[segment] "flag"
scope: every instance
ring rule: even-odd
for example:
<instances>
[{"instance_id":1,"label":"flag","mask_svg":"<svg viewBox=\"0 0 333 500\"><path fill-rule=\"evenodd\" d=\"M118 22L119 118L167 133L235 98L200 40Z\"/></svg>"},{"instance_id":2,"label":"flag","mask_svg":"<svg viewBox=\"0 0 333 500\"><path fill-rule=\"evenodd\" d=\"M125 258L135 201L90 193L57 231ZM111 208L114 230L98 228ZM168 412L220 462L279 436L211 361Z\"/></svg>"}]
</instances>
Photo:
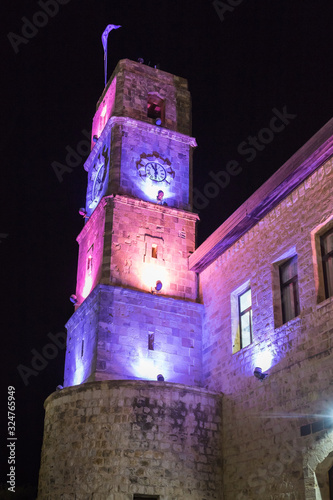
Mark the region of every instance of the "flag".
<instances>
[{"instance_id":1,"label":"flag","mask_svg":"<svg viewBox=\"0 0 333 500\"><path fill-rule=\"evenodd\" d=\"M104 31L101 38L104 52L104 63L105 81L105 85L106 87L107 73L107 41L109 33L111 30L120 28L122 26L118 25L113 25L109 24Z\"/></svg>"},{"instance_id":2,"label":"flag","mask_svg":"<svg viewBox=\"0 0 333 500\"><path fill-rule=\"evenodd\" d=\"M102 41L104 52L105 57L106 57L107 49L107 43L108 35L111 30L120 28L122 26L118 25L113 25L109 24L104 31L102 35Z\"/></svg>"}]
</instances>

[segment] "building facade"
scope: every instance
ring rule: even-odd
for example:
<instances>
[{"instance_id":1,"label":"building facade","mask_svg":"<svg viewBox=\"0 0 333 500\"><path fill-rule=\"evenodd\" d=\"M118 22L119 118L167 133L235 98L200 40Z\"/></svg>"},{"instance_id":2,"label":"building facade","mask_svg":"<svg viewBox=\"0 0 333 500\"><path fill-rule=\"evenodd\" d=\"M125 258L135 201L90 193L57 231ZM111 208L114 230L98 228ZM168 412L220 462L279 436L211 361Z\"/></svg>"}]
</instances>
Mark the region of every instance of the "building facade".
<instances>
[{"instance_id":1,"label":"building facade","mask_svg":"<svg viewBox=\"0 0 333 500\"><path fill-rule=\"evenodd\" d=\"M125 59L119 62L97 105L92 132L92 151L85 165L88 175L86 223L78 238L79 250L75 312L66 325L68 331L64 389L53 394L45 402L46 414L38 499L132 500L146 498L162 500L327 499L332 498L333 454L333 386L332 339L333 331L333 176L332 172L333 120L326 125L195 251L195 226L198 216L192 212L192 153L197 144L191 135L191 102L185 79Z\"/></svg>"},{"instance_id":2,"label":"building facade","mask_svg":"<svg viewBox=\"0 0 333 500\"><path fill-rule=\"evenodd\" d=\"M206 241L190 258L190 267L200 273L201 300L204 305L203 344L204 386L223 393L223 427L224 499L330 499L328 482L333 463L333 371L332 348L333 322L333 193L332 144L333 120L331 120L214 233ZM257 367L269 375L261 381L252 374Z\"/></svg>"}]
</instances>

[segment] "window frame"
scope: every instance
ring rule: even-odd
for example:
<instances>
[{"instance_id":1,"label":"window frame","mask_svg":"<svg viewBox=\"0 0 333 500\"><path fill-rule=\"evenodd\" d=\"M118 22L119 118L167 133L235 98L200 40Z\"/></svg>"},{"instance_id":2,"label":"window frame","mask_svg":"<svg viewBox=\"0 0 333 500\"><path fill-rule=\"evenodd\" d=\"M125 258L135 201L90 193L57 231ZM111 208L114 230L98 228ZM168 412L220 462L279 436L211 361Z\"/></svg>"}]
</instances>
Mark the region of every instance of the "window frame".
<instances>
[{"instance_id":1,"label":"window frame","mask_svg":"<svg viewBox=\"0 0 333 500\"><path fill-rule=\"evenodd\" d=\"M252 316L252 293L251 286L248 286L247 289L238 294L238 315L239 325L240 345L240 349L242 349L253 343L253 330L252 323L253 325ZM251 313L249 315L250 341L247 345L243 345L244 341L242 331L242 317L246 315L247 313ZM241 308L241 297L247 293L249 290L250 292L251 300L251 304L249 307L242 311Z\"/></svg>"},{"instance_id":2,"label":"window frame","mask_svg":"<svg viewBox=\"0 0 333 500\"><path fill-rule=\"evenodd\" d=\"M330 497L329 495L330 500L333 500L333 465L328 471L328 475L329 493Z\"/></svg>"},{"instance_id":3,"label":"window frame","mask_svg":"<svg viewBox=\"0 0 333 500\"><path fill-rule=\"evenodd\" d=\"M148 118L152 119L155 123L155 120L159 118L161 121L161 125L164 126L165 122L165 99L164 99L157 94L155 93L149 93L147 99L147 118ZM159 111L157 111L157 108L159 108Z\"/></svg>"},{"instance_id":4,"label":"window frame","mask_svg":"<svg viewBox=\"0 0 333 500\"><path fill-rule=\"evenodd\" d=\"M246 348L251 346L253 343L254 332L253 321L253 291L250 280L246 280L243 284L232 291L230 295L231 315L231 338L232 342L231 346L232 350L232 354L235 354ZM251 303L250 332L251 343L243 346L244 342L241 338L241 326L240 303L240 297L250 289L251 290ZM247 313L244 309L243 313Z\"/></svg>"},{"instance_id":5,"label":"window frame","mask_svg":"<svg viewBox=\"0 0 333 500\"><path fill-rule=\"evenodd\" d=\"M324 240L330 236L333 232L333 226L323 233L324 234L319 235L319 241L321 253L322 270L323 274L323 279L325 299L327 299L333 296L333 286L330 292L329 285L330 281L333 280L333 270L331 276L330 272L326 266L325 263L332 259L333 262L333 249L325 253L326 251L324 247Z\"/></svg>"},{"instance_id":6,"label":"window frame","mask_svg":"<svg viewBox=\"0 0 333 500\"><path fill-rule=\"evenodd\" d=\"M281 295L282 319L283 324L284 324L299 316L300 312L299 292L298 279L298 255L296 254L279 264L280 293ZM283 269L291 265L295 260L296 262L297 273L290 278L283 282L282 273ZM286 305L286 295L285 291L290 289L290 285L292 285L292 289L293 303L289 303L293 310L292 313L293 315L290 317L287 316Z\"/></svg>"}]
</instances>

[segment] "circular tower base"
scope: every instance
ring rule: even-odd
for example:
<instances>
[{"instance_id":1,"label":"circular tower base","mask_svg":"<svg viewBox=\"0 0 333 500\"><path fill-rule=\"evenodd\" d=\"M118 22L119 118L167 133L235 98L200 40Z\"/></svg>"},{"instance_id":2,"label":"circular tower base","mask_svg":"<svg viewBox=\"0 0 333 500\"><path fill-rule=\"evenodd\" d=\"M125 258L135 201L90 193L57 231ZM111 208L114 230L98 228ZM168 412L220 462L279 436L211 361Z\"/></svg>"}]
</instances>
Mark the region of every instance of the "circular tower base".
<instances>
[{"instance_id":1,"label":"circular tower base","mask_svg":"<svg viewBox=\"0 0 333 500\"><path fill-rule=\"evenodd\" d=\"M40 474L38 500L81 500L130 500L143 498L163 500L206 500L222 498L221 487L221 396L198 388L164 382L130 381L102 381L70 387L50 395L45 402L46 416Z\"/></svg>"}]
</instances>

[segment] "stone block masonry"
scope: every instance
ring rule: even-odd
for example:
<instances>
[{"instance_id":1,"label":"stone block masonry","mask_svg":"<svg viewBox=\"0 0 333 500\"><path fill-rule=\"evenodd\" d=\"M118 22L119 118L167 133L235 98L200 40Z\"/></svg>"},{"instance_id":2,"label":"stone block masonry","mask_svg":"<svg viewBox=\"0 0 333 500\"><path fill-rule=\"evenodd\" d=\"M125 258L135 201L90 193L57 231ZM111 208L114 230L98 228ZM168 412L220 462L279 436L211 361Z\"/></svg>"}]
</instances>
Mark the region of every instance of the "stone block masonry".
<instances>
[{"instance_id":1,"label":"stone block masonry","mask_svg":"<svg viewBox=\"0 0 333 500\"><path fill-rule=\"evenodd\" d=\"M224 500L308 500L316 498L329 498L323 492L329 469L333 464L332 449L332 427L324 426L323 421L332 415L333 339L333 297L325 299L320 271L323 267L318 237L333 226L333 189L332 158L323 164L259 222L200 274L205 310L203 330L203 356L204 376L209 389L224 392L223 432L224 454ZM279 277L279 263L297 254L297 276L300 310L296 317L283 323L281 312L281 297ZM233 295L244 283L251 287L252 300L253 342L248 346L235 352L234 346L239 329L232 327L239 322L238 311L233 308ZM268 371L269 375L262 383L252 375L256 365ZM319 431L301 435L301 428L306 425ZM324 473L319 473L325 459Z\"/></svg>"},{"instance_id":2,"label":"stone block masonry","mask_svg":"<svg viewBox=\"0 0 333 500\"><path fill-rule=\"evenodd\" d=\"M195 301L197 297L197 275L188 269L188 256L195 250L195 224L198 218L196 214L150 203L125 196L116 195L107 197L100 203L78 237L79 247L79 255L76 293L80 305L98 283L121 285L150 293L157 280L161 280L163 284L161 293L165 295ZM152 245L156 245L156 257L152 257Z\"/></svg>"},{"instance_id":3,"label":"stone block masonry","mask_svg":"<svg viewBox=\"0 0 333 500\"><path fill-rule=\"evenodd\" d=\"M46 416L40 475L38 500L55 500L64 499L89 500L133 500L134 494L155 495L161 500L221 500L221 421L222 401L221 396L202 389L192 388L178 384L138 381L105 381L85 384L78 387L71 387L51 395L45 402Z\"/></svg>"},{"instance_id":4,"label":"stone block masonry","mask_svg":"<svg viewBox=\"0 0 333 500\"><path fill-rule=\"evenodd\" d=\"M113 379L135 379L156 380L158 374L162 374L166 381L200 386L202 381L202 317L203 305L198 303L149 294L116 286L98 285L70 319L66 326L68 331L64 386L76 385L87 381ZM154 346L149 345L149 335L154 336Z\"/></svg>"},{"instance_id":5,"label":"stone block masonry","mask_svg":"<svg viewBox=\"0 0 333 500\"><path fill-rule=\"evenodd\" d=\"M187 135L191 135L191 99L186 79L127 59L122 59L117 65L103 93L96 106L97 111L109 93L109 89L113 84L115 77L117 78L117 88L114 109L114 115L119 116L127 116L136 120L153 124L154 119L147 117L147 94L153 94L160 95L166 102L166 107L165 125L168 129L176 131Z\"/></svg>"}]
</instances>

